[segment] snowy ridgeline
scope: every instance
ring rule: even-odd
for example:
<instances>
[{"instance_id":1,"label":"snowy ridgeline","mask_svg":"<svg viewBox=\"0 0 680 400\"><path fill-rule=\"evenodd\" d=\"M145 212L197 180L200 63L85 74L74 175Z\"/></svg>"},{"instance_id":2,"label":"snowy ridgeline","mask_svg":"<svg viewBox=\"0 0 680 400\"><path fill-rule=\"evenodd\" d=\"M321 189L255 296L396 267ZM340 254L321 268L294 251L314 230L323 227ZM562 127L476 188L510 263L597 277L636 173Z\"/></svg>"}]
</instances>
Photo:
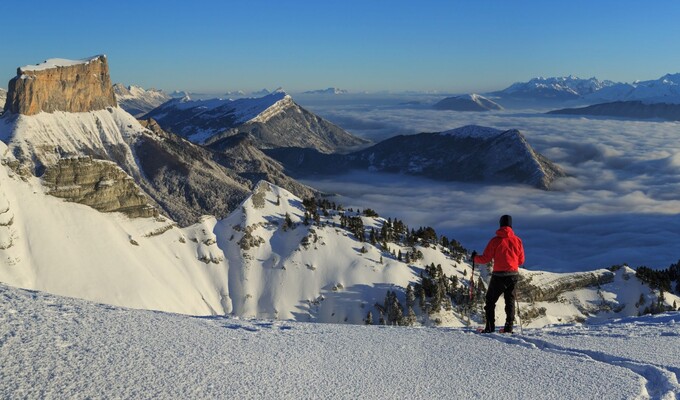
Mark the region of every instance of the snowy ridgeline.
<instances>
[{"instance_id":1,"label":"snowy ridgeline","mask_svg":"<svg viewBox=\"0 0 680 400\"><path fill-rule=\"evenodd\" d=\"M434 231L417 229L414 234L398 220L385 219L366 209L361 213L326 204L305 202L285 190L262 181L240 207L222 221L206 215L199 223L182 229L166 218L129 218L117 213L102 213L83 205L65 202L47 194L47 190L37 177L21 179L9 166L0 168L0 283L121 306L200 315L230 315L285 320L362 324L371 316L373 324L381 323L381 314L386 323L455 326L482 323L483 286L489 275L485 269L475 274L479 290L472 305L467 299L471 271L464 249L456 241L438 237ZM669 292L660 300L660 293L639 281L627 266L616 271L601 270L577 274L557 274L525 270L520 305L525 327L636 315L654 307L654 311L676 307L680 300Z\"/></svg>"},{"instance_id":2,"label":"snowy ridgeline","mask_svg":"<svg viewBox=\"0 0 680 400\"><path fill-rule=\"evenodd\" d=\"M620 320L601 325L556 327L526 330L522 335L481 335L454 328L401 328L378 326L329 325L213 317L193 317L149 311L130 310L0 285L0 398L243 398L285 399L310 398L398 398L626 399L677 399L680 393L677 376L680 372L680 315L673 313Z\"/></svg>"}]
</instances>

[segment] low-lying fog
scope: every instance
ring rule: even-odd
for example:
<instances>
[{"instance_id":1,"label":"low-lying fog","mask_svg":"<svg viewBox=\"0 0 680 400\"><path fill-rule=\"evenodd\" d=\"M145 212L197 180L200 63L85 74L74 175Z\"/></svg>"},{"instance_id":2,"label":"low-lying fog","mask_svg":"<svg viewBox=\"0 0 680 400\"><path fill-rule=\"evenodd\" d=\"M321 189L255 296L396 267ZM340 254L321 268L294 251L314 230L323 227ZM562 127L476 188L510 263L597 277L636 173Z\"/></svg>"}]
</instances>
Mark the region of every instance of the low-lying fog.
<instances>
[{"instance_id":1,"label":"low-lying fog","mask_svg":"<svg viewBox=\"0 0 680 400\"><path fill-rule=\"evenodd\" d=\"M355 134L376 141L398 134L409 134L426 131L442 131L469 124L475 124L503 129L518 128L534 148L566 170L571 177L556 181L551 192L518 185L493 185L440 182L405 176L360 172L334 177L307 178L304 182L322 190L339 194L342 204L349 207L373 208L383 215L401 218L412 227L432 225L438 232L457 239L467 248L481 251L494 233L499 216L505 213L513 214L515 231L524 240L527 256L527 267L557 271L584 270L624 263L664 268L680 259L680 123L613 119L547 116L537 111L506 111L485 113L428 110L427 105L398 105L384 106L349 102L302 105Z\"/></svg>"}]
</instances>

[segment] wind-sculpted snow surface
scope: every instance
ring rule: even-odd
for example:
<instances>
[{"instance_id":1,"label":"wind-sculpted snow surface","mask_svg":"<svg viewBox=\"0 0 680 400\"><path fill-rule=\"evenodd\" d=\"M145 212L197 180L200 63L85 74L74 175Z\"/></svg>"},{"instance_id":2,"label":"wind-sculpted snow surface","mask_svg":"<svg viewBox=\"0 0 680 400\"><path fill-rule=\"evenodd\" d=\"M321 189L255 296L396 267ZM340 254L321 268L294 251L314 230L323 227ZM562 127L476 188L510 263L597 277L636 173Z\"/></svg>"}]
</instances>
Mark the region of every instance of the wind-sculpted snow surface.
<instances>
[{"instance_id":1,"label":"wind-sculpted snow surface","mask_svg":"<svg viewBox=\"0 0 680 400\"><path fill-rule=\"evenodd\" d=\"M672 314L595 326L526 330L524 335L478 335L459 329L326 325L216 317L198 318L157 312L129 310L0 285L0 397L9 398L231 398L287 399L308 398L388 398L396 397L429 399L464 398L564 399L569 398L629 399L639 398L675 399L680 393L677 382L680 329Z\"/></svg>"}]
</instances>

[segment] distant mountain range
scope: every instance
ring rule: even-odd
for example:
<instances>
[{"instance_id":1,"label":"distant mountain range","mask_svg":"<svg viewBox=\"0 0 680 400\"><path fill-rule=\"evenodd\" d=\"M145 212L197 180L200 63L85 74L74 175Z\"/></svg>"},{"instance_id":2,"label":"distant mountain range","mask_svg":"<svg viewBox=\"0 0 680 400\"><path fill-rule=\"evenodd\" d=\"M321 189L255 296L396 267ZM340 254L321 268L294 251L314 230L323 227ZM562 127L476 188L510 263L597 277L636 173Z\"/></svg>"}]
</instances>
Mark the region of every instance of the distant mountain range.
<instances>
[{"instance_id":1,"label":"distant mountain range","mask_svg":"<svg viewBox=\"0 0 680 400\"><path fill-rule=\"evenodd\" d=\"M303 92L303 94L311 94L330 95L337 95L346 94L349 92L346 90L332 87L328 87L330 88L307 91Z\"/></svg>"},{"instance_id":2,"label":"distant mountain range","mask_svg":"<svg viewBox=\"0 0 680 400\"><path fill-rule=\"evenodd\" d=\"M656 80L638 81L631 83L618 83L607 80L601 81L595 78L583 79L574 76L545 78L534 78L527 82L521 82L515 83L503 90L489 93L486 95L496 98L511 100L549 101L562 101L579 100L591 103L599 103L621 101L641 101L645 103L659 103L680 104L680 73L676 74L667 74Z\"/></svg>"},{"instance_id":3,"label":"distant mountain range","mask_svg":"<svg viewBox=\"0 0 680 400\"><path fill-rule=\"evenodd\" d=\"M396 136L363 150L344 155L334 154L323 154L311 149L289 148L279 148L264 151L269 155L283 163L290 172L304 176L312 173L333 175L355 169L409 174L447 181L480 181L528 184L543 189L548 189L554 179L566 175L559 167L534 151L520 132L516 130L505 131L472 125L444 132Z\"/></svg>"},{"instance_id":4,"label":"distant mountain range","mask_svg":"<svg viewBox=\"0 0 680 400\"><path fill-rule=\"evenodd\" d=\"M433 108L441 110L466 111L479 111L502 110L503 107L493 101L490 100L483 96L474 93L458 96L448 97L434 104Z\"/></svg>"},{"instance_id":5,"label":"distant mountain range","mask_svg":"<svg viewBox=\"0 0 680 400\"><path fill-rule=\"evenodd\" d=\"M617 84L609 80L601 81L595 78L583 79L573 76L566 77L534 78L526 82L518 82L513 84L505 89L498 91L489 93L489 95L509 99L555 100L560 101L576 99L595 92L607 87Z\"/></svg>"},{"instance_id":6,"label":"distant mountain range","mask_svg":"<svg viewBox=\"0 0 680 400\"><path fill-rule=\"evenodd\" d=\"M680 73L665 75L656 80L638 81L631 83L620 83L606 87L601 90L595 92L584 96L584 99L594 102L629 101L640 101L646 103L659 103L680 104Z\"/></svg>"},{"instance_id":7,"label":"distant mountain range","mask_svg":"<svg viewBox=\"0 0 680 400\"><path fill-rule=\"evenodd\" d=\"M119 105L126 111L136 117L142 116L172 98L172 97L161 90L153 89L145 89L135 85L128 86L118 83L112 86Z\"/></svg>"}]
</instances>

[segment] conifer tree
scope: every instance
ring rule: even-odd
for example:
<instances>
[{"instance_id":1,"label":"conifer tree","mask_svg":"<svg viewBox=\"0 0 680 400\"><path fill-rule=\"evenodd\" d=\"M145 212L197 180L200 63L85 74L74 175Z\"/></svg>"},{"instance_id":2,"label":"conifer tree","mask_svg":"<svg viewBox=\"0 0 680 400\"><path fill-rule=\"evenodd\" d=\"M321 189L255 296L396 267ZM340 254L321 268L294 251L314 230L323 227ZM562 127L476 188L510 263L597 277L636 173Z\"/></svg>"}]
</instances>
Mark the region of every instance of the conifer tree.
<instances>
[{"instance_id":1,"label":"conifer tree","mask_svg":"<svg viewBox=\"0 0 680 400\"><path fill-rule=\"evenodd\" d=\"M405 318L405 323L403 323L407 326L413 326L417 320L416 314L411 306L408 306L407 315Z\"/></svg>"},{"instance_id":2,"label":"conifer tree","mask_svg":"<svg viewBox=\"0 0 680 400\"><path fill-rule=\"evenodd\" d=\"M409 283L406 289L406 304L407 308L411 308L414 306L415 302L415 294L413 288L410 283Z\"/></svg>"},{"instance_id":3,"label":"conifer tree","mask_svg":"<svg viewBox=\"0 0 680 400\"><path fill-rule=\"evenodd\" d=\"M366 325L372 325L373 323L373 316L371 311L368 311L365 321Z\"/></svg>"}]
</instances>

